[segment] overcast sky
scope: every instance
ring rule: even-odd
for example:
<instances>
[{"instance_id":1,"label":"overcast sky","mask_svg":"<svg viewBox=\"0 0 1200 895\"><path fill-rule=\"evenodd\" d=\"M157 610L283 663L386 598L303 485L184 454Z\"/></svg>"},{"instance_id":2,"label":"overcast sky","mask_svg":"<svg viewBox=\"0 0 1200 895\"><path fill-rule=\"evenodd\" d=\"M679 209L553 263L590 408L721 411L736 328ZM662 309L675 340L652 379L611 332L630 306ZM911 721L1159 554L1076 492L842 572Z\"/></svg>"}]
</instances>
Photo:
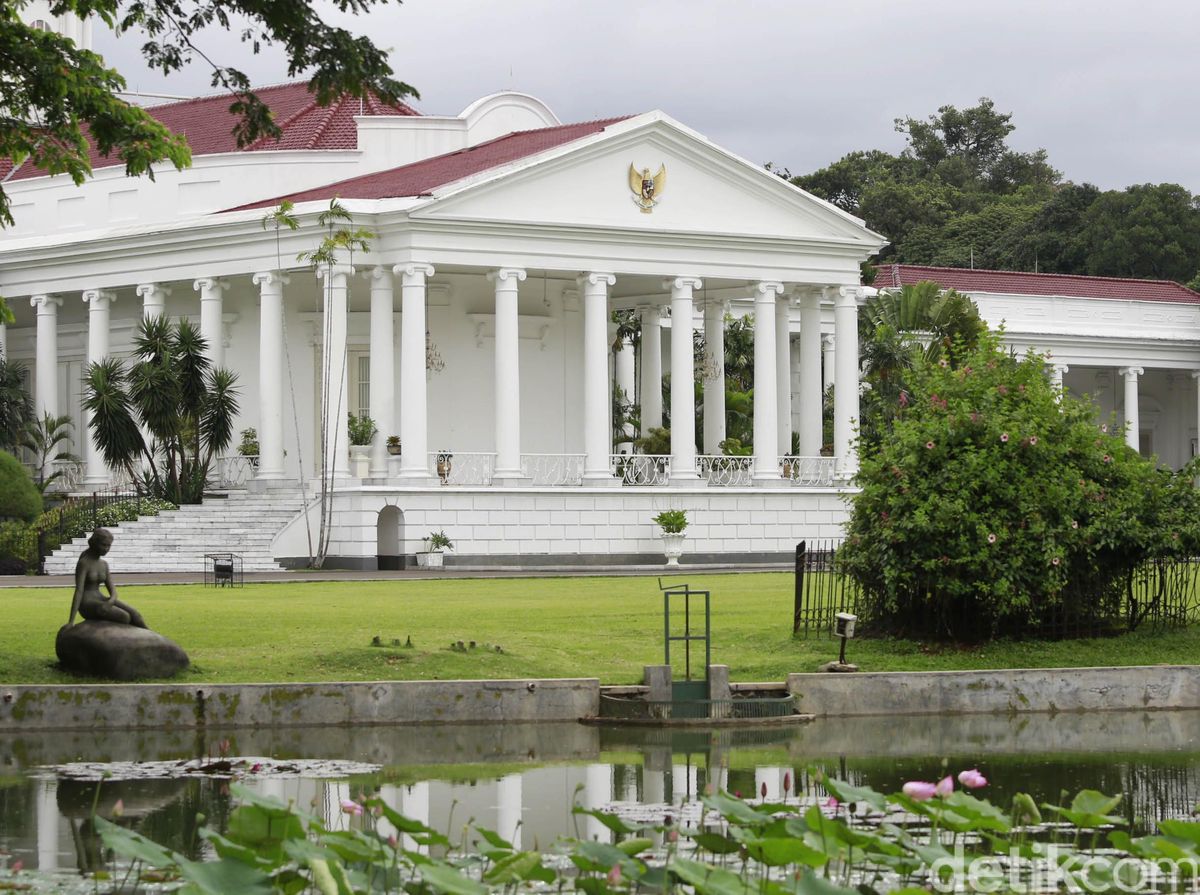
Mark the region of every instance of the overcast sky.
<instances>
[{"instance_id":1,"label":"overcast sky","mask_svg":"<svg viewBox=\"0 0 1200 895\"><path fill-rule=\"evenodd\" d=\"M546 101L563 121L573 121L660 109L749 160L808 173L856 149L900 150L904 143L892 126L896 116L924 117L946 103L966 108L987 95L1017 125L1009 143L1020 150L1046 148L1052 164L1071 179L1114 189L1141 182L1175 182L1200 193L1198 93L1200 89L1200 0L860 0L740 0L642 0L410 0L342 21L390 49L396 76L420 90L419 111L454 115L476 98L506 87L529 92ZM202 68L165 78L147 73L132 34L119 41L97 29L95 46L137 89L194 95L212 92ZM241 66L260 85L288 80L280 55L246 59L235 36L213 33L202 44L211 57Z\"/></svg>"}]
</instances>

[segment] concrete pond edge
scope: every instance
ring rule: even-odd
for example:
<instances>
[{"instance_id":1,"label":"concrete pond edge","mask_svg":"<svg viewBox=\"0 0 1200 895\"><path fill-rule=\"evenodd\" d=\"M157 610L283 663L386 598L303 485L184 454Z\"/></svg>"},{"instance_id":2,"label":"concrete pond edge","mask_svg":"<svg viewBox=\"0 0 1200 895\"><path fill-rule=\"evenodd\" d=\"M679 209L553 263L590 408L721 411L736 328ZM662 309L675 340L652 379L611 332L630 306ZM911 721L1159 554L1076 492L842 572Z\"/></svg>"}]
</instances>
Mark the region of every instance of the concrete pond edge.
<instances>
[{"instance_id":1,"label":"concrete pond edge","mask_svg":"<svg viewBox=\"0 0 1200 895\"><path fill-rule=\"evenodd\" d=\"M0 730L9 731L291 727L319 725L356 726L412 724L507 723L570 721L597 717L602 686L596 678L553 679L225 684L152 684L0 685ZM1200 665L835 674L799 673L787 675L786 690L796 697L796 711L810 716L829 717L1054 713L1134 710L1155 711L1200 708Z\"/></svg>"}]
</instances>

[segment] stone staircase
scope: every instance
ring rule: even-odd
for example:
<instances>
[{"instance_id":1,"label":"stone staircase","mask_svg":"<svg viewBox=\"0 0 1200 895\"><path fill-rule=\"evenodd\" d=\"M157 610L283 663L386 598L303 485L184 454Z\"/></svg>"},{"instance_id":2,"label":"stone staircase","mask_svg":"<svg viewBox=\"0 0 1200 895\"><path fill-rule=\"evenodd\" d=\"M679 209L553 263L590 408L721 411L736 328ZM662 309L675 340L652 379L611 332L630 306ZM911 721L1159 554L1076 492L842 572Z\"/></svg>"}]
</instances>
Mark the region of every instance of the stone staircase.
<instances>
[{"instance_id":1,"label":"stone staircase","mask_svg":"<svg viewBox=\"0 0 1200 895\"><path fill-rule=\"evenodd\" d=\"M271 545L278 533L303 510L305 501L297 489L264 493L230 492L225 496L210 497L202 504L189 506L113 526L114 542L107 559L113 574L136 572L202 572L206 564L204 554L232 552L243 557L243 571L282 571L272 554ZM78 538L62 547L46 558L46 574L72 574L79 555L87 546L87 538Z\"/></svg>"}]
</instances>

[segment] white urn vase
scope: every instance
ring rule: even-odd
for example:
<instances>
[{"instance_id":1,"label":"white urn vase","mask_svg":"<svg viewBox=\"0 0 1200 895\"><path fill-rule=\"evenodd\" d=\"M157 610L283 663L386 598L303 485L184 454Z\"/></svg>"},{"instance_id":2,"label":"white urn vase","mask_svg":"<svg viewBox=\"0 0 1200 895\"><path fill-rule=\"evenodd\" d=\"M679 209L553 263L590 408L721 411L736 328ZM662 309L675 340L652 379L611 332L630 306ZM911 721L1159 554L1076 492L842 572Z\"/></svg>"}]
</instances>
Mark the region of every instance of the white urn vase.
<instances>
[{"instance_id":1,"label":"white urn vase","mask_svg":"<svg viewBox=\"0 0 1200 895\"><path fill-rule=\"evenodd\" d=\"M669 567L676 567L680 566L679 559L683 551L683 546L685 537L685 533L664 533L662 536L664 554L666 558L666 565Z\"/></svg>"}]
</instances>

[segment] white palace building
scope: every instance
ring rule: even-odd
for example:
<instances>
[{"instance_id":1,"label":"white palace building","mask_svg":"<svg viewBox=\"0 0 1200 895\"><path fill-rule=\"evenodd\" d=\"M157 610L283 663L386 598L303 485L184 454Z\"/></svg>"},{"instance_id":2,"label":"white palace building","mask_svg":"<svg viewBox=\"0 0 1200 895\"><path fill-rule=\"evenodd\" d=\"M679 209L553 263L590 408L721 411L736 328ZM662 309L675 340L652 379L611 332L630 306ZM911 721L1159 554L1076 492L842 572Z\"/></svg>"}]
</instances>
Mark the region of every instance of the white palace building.
<instances>
[{"instance_id":1,"label":"white palace building","mask_svg":"<svg viewBox=\"0 0 1200 895\"><path fill-rule=\"evenodd\" d=\"M335 492L328 566L370 569L416 553L429 533L443 530L456 545L452 561L485 564L662 562L655 513L674 507L688 512L686 560L781 559L801 540L840 535L848 478L855 472L854 422L858 414L860 265L885 243L861 222L659 112L565 125L538 99L518 93L491 94L451 117L351 98L321 109L301 82L261 90L284 134L240 150L234 145L228 95L154 106L151 113L191 142L194 164L183 172L161 167L154 180L126 178L120 165L96 156L94 177L82 186L0 159L0 175L13 200L16 226L0 234L0 289L17 316L2 336L6 354L29 365L37 411L72 416L83 461L72 487L83 492L119 484L89 441L81 405L82 375L89 361L127 353L144 314L197 320L214 362L238 373L242 427L256 428L260 450L254 464L234 451L220 463L218 486L237 492L226 540L164 545L121 532L110 556L117 570L154 568L153 551L171 549L171 568L199 568L204 551L240 548L250 526L267 542L261 567L307 558L322 453L332 458ZM970 293L1015 344L1051 351L1069 389L1090 394L1132 426L1138 446L1177 466L1195 452L1200 296L1172 284L886 266L876 287L930 278ZM693 332L704 332L708 358L720 357L725 316L751 313L754 320L755 454L744 458L721 457L725 412L721 364L694 360ZM297 257L317 247L324 234L316 219L336 198L372 235L369 247L316 272ZM630 457L611 432L614 387L639 399L644 432L670 418L670 454ZM347 413L369 413L380 430L362 458L350 456ZM640 314L642 342L613 351L615 310ZM835 384L833 455L822 456L822 395ZM294 204L297 230L264 226L264 216L286 199ZM703 384L703 424L698 427L693 388L673 389L662 407L662 379ZM319 424L323 400L333 421L322 443Z\"/></svg>"}]
</instances>

